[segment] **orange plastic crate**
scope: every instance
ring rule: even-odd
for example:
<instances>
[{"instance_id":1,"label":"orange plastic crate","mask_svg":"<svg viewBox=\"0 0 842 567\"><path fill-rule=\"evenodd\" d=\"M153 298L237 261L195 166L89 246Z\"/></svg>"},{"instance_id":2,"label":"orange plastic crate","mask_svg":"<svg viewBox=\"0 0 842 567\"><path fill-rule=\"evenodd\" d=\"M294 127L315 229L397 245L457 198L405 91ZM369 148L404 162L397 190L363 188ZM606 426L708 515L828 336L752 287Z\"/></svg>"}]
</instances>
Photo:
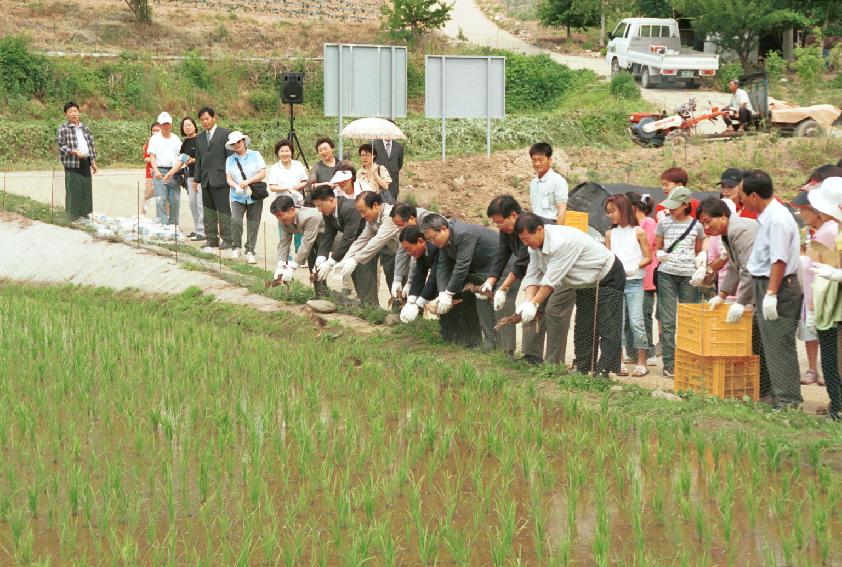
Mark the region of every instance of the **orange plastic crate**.
<instances>
[{"instance_id":1,"label":"orange plastic crate","mask_svg":"<svg viewBox=\"0 0 842 567\"><path fill-rule=\"evenodd\" d=\"M676 347L694 354L705 356L752 356L752 312L746 312L736 324L727 324L725 319L730 306L722 304L712 311L706 303L700 304L679 304L676 337Z\"/></svg>"},{"instance_id":2,"label":"orange plastic crate","mask_svg":"<svg viewBox=\"0 0 842 567\"><path fill-rule=\"evenodd\" d=\"M759 356L722 357L714 356L700 356L682 349L675 349L675 368L674 387L675 391L689 391L705 393L724 399L729 398L741 399L746 396L755 401L759 399Z\"/></svg>"},{"instance_id":3,"label":"orange plastic crate","mask_svg":"<svg viewBox=\"0 0 842 567\"><path fill-rule=\"evenodd\" d=\"M568 210L565 213L565 226L576 228L588 234L589 218L588 213L576 211Z\"/></svg>"}]
</instances>

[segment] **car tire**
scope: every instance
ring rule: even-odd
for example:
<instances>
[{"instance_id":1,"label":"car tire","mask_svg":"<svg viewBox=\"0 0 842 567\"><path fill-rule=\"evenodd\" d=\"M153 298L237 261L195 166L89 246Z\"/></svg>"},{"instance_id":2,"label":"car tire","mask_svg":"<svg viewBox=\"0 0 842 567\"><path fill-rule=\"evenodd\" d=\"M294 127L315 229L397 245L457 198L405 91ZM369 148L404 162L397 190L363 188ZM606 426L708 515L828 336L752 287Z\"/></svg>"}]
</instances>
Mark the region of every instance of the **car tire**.
<instances>
[{"instance_id":1,"label":"car tire","mask_svg":"<svg viewBox=\"0 0 842 567\"><path fill-rule=\"evenodd\" d=\"M618 59L616 57L612 59L611 66L611 76L615 76L621 72L621 67L620 67Z\"/></svg>"},{"instance_id":2,"label":"car tire","mask_svg":"<svg viewBox=\"0 0 842 567\"><path fill-rule=\"evenodd\" d=\"M641 87L645 89L650 89L653 85L651 78L649 68L644 66L641 76Z\"/></svg>"},{"instance_id":3,"label":"car tire","mask_svg":"<svg viewBox=\"0 0 842 567\"><path fill-rule=\"evenodd\" d=\"M691 90L695 90L699 89L701 85L701 81L699 80L688 80L690 81L686 81L685 86L686 88Z\"/></svg>"}]
</instances>

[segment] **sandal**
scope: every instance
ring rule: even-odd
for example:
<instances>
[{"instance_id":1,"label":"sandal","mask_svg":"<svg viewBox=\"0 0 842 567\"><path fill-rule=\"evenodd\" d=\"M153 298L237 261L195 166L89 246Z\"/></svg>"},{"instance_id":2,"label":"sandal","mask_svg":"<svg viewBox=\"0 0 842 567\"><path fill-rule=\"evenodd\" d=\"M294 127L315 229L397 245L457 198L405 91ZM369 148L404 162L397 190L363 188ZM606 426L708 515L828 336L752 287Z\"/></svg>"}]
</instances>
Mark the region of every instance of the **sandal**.
<instances>
[{"instance_id":1,"label":"sandal","mask_svg":"<svg viewBox=\"0 0 842 567\"><path fill-rule=\"evenodd\" d=\"M629 376L629 372L624 364L621 364L620 370L617 373L618 376Z\"/></svg>"},{"instance_id":2,"label":"sandal","mask_svg":"<svg viewBox=\"0 0 842 567\"><path fill-rule=\"evenodd\" d=\"M649 371L647 367L642 365L637 365L631 375L631 376L636 377L642 377L648 375Z\"/></svg>"}]
</instances>

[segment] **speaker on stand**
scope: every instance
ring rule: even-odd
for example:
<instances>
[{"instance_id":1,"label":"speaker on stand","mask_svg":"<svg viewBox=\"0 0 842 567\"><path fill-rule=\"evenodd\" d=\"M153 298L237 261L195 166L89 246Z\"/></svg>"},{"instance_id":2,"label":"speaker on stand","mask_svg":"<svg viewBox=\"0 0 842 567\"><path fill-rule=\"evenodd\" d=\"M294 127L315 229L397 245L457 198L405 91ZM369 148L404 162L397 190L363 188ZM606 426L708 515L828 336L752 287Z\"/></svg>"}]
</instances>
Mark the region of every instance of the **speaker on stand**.
<instances>
[{"instance_id":1,"label":"speaker on stand","mask_svg":"<svg viewBox=\"0 0 842 567\"><path fill-rule=\"evenodd\" d=\"M304 73L298 72L284 72L281 78L281 103L289 105L289 114L290 126L287 138L291 143L293 147L293 159L300 159L309 171L309 166L303 152L302 147L295 130L294 123L295 119L294 112L294 104L303 104L304 98L303 83Z\"/></svg>"}]
</instances>

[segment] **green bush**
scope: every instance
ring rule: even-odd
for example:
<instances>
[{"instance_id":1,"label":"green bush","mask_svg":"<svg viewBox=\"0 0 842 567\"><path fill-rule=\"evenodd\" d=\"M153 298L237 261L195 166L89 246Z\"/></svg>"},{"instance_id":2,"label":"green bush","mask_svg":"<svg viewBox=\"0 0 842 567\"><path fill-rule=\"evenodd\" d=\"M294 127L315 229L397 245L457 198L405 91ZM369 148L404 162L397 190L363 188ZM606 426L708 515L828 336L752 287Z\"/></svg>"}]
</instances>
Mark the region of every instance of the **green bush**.
<instances>
[{"instance_id":1,"label":"green bush","mask_svg":"<svg viewBox=\"0 0 842 567\"><path fill-rule=\"evenodd\" d=\"M249 103L256 112L261 115L271 115L277 113L280 101L278 91L273 88L261 88L251 92L248 97Z\"/></svg>"},{"instance_id":2,"label":"green bush","mask_svg":"<svg viewBox=\"0 0 842 567\"><path fill-rule=\"evenodd\" d=\"M206 91L210 89L211 85L211 77L208 65L197 50L188 50L185 54L180 66L181 72L195 87Z\"/></svg>"},{"instance_id":3,"label":"green bush","mask_svg":"<svg viewBox=\"0 0 842 567\"><path fill-rule=\"evenodd\" d=\"M43 98L49 75L47 62L45 57L30 50L29 41L26 37L16 35L0 37L0 92L4 99L15 98Z\"/></svg>"},{"instance_id":4,"label":"green bush","mask_svg":"<svg viewBox=\"0 0 842 567\"><path fill-rule=\"evenodd\" d=\"M827 62L829 69L838 72L842 72L842 42L829 50L828 58Z\"/></svg>"},{"instance_id":5,"label":"green bush","mask_svg":"<svg viewBox=\"0 0 842 567\"><path fill-rule=\"evenodd\" d=\"M787 64L779 51L769 51L766 55L764 68L769 79L771 81L777 82L785 73Z\"/></svg>"},{"instance_id":6,"label":"green bush","mask_svg":"<svg viewBox=\"0 0 842 567\"><path fill-rule=\"evenodd\" d=\"M531 56L512 53L506 53L506 106L508 112L523 110L535 110L539 109L548 110L554 108L564 94L576 80L578 74L565 66L554 61L548 56L544 54Z\"/></svg>"},{"instance_id":7,"label":"green bush","mask_svg":"<svg viewBox=\"0 0 842 567\"><path fill-rule=\"evenodd\" d=\"M631 73L623 71L612 77L610 84L610 93L619 98L629 100L637 100L641 98L640 90L634 79L634 77Z\"/></svg>"},{"instance_id":8,"label":"green bush","mask_svg":"<svg viewBox=\"0 0 842 567\"><path fill-rule=\"evenodd\" d=\"M720 86L723 92L728 92L728 84L733 79L738 79L743 73L742 65L738 62L731 62L729 63L721 64L718 71L717 76L719 80Z\"/></svg>"},{"instance_id":9,"label":"green bush","mask_svg":"<svg viewBox=\"0 0 842 567\"><path fill-rule=\"evenodd\" d=\"M795 48L795 60L793 67L798 75L805 100L810 100L814 98L816 93L824 63L822 57L820 48L814 47Z\"/></svg>"}]
</instances>

